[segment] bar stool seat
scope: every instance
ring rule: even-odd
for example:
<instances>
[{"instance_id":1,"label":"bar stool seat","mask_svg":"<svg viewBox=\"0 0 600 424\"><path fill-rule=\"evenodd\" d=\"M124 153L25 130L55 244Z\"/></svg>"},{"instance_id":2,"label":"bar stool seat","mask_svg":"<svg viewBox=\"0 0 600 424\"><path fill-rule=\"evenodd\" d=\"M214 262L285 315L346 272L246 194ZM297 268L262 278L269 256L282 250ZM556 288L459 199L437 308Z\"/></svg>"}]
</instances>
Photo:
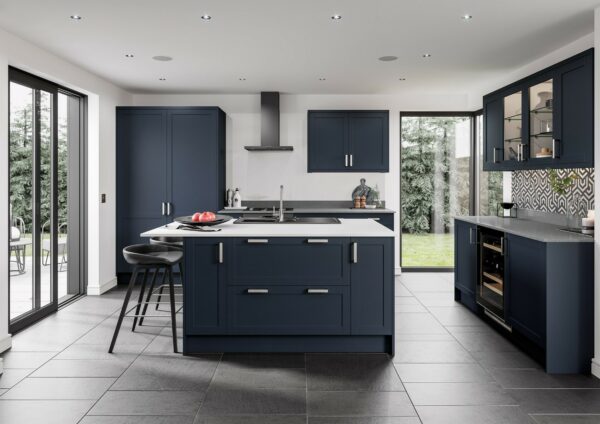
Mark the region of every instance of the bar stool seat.
<instances>
[{"instance_id":1,"label":"bar stool seat","mask_svg":"<svg viewBox=\"0 0 600 424\"><path fill-rule=\"evenodd\" d=\"M173 267L181 263L184 254L182 247L175 247L159 244L140 244L124 247L123 252L124 260L135 267L130 280L109 350L112 354L124 316L134 317L132 331L134 331L139 317L141 323L146 314L147 307L157 275L162 270L164 271L163 278L163 285L168 280L170 312L174 353L177 352L176 312L175 304L180 302L175 302L175 292L172 271ZM144 274L141 285L137 304L128 310L127 309L135 283L140 272ZM143 300L148 275L150 271L154 271L151 286L145 302ZM128 314L135 308L134 315ZM144 307L142 313L139 312L143 304ZM160 314L154 317L165 317Z\"/></svg>"},{"instance_id":2,"label":"bar stool seat","mask_svg":"<svg viewBox=\"0 0 600 424\"><path fill-rule=\"evenodd\" d=\"M150 238L150 244L157 245L166 246L179 249L183 251L184 241L182 237L159 236L155 236ZM159 310L159 306L161 302L164 289L168 287L164 282L164 278L163 281L155 290L154 287L154 282L152 285L148 294L148 301L152 295L158 294L157 301L156 300L155 310ZM178 288L182 287L183 283L183 267L181 262L178 266L179 274L180 284L176 284L175 287ZM140 320L140 325L144 324L143 323L143 316Z\"/></svg>"},{"instance_id":3,"label":"bar stool seat","mask_svg":"<svg viewBox=\"0 0 600 424\"><path fill-rule=\"evenodd\" d=\"M178 247L182 249L183 249L183 238L179 237L160 236L150 237L150 244L163 245L171 247Z\"/></svg>"}]
</instances>

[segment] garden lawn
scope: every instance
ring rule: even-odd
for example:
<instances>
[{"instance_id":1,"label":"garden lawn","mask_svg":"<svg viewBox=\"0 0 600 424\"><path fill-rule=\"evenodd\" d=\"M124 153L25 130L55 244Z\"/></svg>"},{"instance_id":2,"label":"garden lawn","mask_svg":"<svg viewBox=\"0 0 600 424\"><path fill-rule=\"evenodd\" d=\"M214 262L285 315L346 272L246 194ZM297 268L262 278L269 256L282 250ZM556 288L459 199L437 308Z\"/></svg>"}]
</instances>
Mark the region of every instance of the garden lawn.
<instances>
[{"instance_id":1,"label":"garden lawn","mask_svg":"<svg viewBox=\"0 0 600 424\"><path fill-rule=\"evenodd\" d=\"M415 234L403 233L401 243L402 246L401 267L454 267L454 239L453 234Z\"/></svg>"}]
</instances>

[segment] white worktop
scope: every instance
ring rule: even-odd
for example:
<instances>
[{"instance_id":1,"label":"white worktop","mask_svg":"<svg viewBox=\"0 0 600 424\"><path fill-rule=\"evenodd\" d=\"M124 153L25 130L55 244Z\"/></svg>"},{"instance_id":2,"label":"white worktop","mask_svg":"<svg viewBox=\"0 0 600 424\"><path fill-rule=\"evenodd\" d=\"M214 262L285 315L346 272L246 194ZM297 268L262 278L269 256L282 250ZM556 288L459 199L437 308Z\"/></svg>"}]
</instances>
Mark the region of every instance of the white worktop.
<instances>
[{"instance_id":1,"label":"white worktop","mask_svg":"<svg viewBox=\"0 0 600 424\"><path fill-rule=\"evenodd\" d=\"M394 237L394 232L372 219L340 219L340 224L274 224L270 223L262 224L234 224L234 220L209 228L220 228L222 231L212 232L205 232L189 230L177 230L178 223L173 223L143 232L140 237L166 236L171 237Z\"/></svg>"},{"instance_id":2,"label":"white worktop","mask_svg":"<svg viewBox=\"0 0 600 424\"><path fill-rule=\"evenodd\" d=\"M362 208L338 208L312 207L295 207L285 213L294 214L395 214L394 210L383 208L376 208L372 209ZM255 210L233 209L223 209L218 212L220 214L255 214L270 215L272 210L267 208L266 210Z\"/></svg>"},{"instance_id":3,"label":"white worktop","mask_svg":"<svg viewBox=\"0 0 600 424\"><path fill-rule=\"evenodd\" d=\"M492 216L460 216L455 219L504 232L547 243L562 242L594 242L593 237L586 236L570 232L559 230L563 227L531 220L516 218L504 218Z\"/></svg>"}]
</instances>

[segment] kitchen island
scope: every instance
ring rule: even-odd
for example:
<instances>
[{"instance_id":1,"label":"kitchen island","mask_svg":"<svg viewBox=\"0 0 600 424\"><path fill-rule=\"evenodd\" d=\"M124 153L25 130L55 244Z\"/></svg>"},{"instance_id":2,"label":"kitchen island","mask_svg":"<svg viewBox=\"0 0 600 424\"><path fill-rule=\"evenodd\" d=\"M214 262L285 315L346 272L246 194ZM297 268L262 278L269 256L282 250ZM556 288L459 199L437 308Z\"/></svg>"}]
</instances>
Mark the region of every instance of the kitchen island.
<instances>
[{"instance_id":1,"label":"kitchen island","mask_svg":"<svg viewBox=\"0 0 600 424\"><path fill-rule=\"evenodd\" d=\"M385 352L393 354L394 342L394 232L373 220L339 219L339 223L323 224L274 223L264 224L236 224L232 221L216 226L222 231L206 232L177 229L175 223L145 232L142 237L167 236L184 238L183 343L184 354L207 352Z\"/></svg>"}]
</instances>

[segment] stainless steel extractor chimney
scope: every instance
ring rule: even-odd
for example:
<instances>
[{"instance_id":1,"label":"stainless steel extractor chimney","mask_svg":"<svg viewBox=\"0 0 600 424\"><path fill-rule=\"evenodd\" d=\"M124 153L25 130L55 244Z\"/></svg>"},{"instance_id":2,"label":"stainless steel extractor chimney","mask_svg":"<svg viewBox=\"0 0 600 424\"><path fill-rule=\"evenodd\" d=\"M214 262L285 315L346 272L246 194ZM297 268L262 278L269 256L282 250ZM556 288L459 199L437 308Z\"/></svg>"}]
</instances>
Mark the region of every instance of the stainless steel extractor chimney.
<instances>
[{"instance_id":1,"label":"stainless steel extractor chimney","mask_svg":"<svg viewBox=\"0 0 600 424\"><path fill-rule=\"evenodd\" d=\"M261 144L258 146L244 146L247 151L292 151L294 146L280 146L280 120L279 97L279 92L261 92Z\"/></svg>"}]
</instances>

